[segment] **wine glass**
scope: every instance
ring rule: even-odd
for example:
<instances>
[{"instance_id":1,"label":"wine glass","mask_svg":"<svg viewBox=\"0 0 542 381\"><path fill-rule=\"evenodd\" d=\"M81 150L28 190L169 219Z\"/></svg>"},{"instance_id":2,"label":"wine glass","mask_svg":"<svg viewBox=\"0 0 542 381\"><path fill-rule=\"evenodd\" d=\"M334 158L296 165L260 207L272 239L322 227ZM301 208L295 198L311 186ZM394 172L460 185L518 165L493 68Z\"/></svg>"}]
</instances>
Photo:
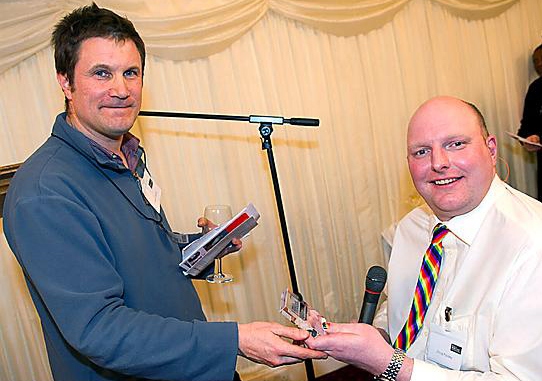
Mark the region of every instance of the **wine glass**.
<instances>
[{"instance_id":1,"label":"wine glass","mask_svg":"<svg viewBox=\"0 0 542 381\"><path fill-rule=\"evenodd\" d=\"M208 220L219 226L224 223L228 221L232 218L232 211L230 205L209 205L205 207L204 213L204 217ZM222 258L218 258L215 262L215 273L210 275L206 277L206 280L211 283L227 283L233 281L233 275L222 273Z\"/></svg>"}]
</instances>

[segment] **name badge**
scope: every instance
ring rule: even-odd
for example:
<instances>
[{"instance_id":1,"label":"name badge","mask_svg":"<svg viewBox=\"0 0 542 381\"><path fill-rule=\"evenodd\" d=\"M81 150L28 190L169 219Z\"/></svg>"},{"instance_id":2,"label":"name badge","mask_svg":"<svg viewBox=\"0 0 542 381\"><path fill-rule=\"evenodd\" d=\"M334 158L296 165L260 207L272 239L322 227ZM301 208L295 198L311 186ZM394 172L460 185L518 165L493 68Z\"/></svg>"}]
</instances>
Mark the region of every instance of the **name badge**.
<instances>
[{"instance_id":1,"label":"name badge","mask_svg":"<svg viewBox=\"0 0 542 381\"><path fill-rule=\"evenodd\" d=\"M466 332L453 331L448 331L437 325L432 324L430 329L427 346L427 360L436 364L452 370L460 370L462 362L462 358L465 350L466 350L467 334Z\"/></svg>"},{"instance_id":2,"label":"name badge","mask_svg":"<svg viewBox=\"0 0 542 381\"><path fill-rule=\"evenodd\" d=\"M149 203L153 207L157 213L160 213L160 209L161 189L158 185L150 175L146 169L143 174L143 178L140 179L141 186L142 192L145 198Z\"/></svg>"}]
</instances>

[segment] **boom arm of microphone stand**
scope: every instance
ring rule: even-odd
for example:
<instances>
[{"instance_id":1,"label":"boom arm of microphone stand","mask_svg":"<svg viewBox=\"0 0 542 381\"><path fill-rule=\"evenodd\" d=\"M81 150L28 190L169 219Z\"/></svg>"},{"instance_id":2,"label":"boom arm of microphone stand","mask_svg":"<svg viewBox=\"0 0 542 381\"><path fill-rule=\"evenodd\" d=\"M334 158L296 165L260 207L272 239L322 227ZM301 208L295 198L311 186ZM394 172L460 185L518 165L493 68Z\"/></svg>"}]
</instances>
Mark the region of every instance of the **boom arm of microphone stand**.
<instances>
[{"instance_id":1,"label":"boom arm of microphone stand","mask_svg":"<svg viewBox=\"0 0 542 381\"><path fill-rule=\"evenodd\" d=\"M162 111L145 111L141 110L139 113L140 116L150 116L174 118L183 118L200 119L215 120L238 121L245 121L251 123L258 123L277 124L281 125L286 123L287 124L302 126L310 126L314 127L319 126L319 119L307 118L292 118L288 119L280 116L265 116L255 115L245 116L233 115L211 114L186 113Z\"/></svg>"}]
</instances>

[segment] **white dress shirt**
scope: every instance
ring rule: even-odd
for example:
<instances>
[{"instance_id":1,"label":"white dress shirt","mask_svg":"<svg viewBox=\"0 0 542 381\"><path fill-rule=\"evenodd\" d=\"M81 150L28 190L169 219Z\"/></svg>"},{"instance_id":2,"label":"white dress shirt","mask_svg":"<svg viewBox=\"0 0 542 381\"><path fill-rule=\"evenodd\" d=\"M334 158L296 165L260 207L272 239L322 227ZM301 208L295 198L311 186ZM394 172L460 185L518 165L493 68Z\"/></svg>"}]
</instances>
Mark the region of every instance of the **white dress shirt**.
<instances>
[{"instance_id":1,"label":"white dress shirt","mask_svg":"<svg viewBox=\"0 0 542 381\"><path fill-rule=\"evenodd\" d=\"M468 213L444 222L450 231L443 240L444 254L439 276L423 326L406 355L415 359L411 381L468 380L542 380L542 297L537 293L542 292L542 203L514 189L495 177L487 194L478 207ZM382 305L374 321L375 326L386 330L393 342L407 319L424 254L431 241L432 229L440 221L426 206L414 210L401 220L395 232L388 272L387 299ZM463 337L464 343L461 353L459 370L448 369L433 360L430 339L435 344L436 331L455 332ZM446 309L452 312L446 317Z\"/></svg>"}]
</instances>

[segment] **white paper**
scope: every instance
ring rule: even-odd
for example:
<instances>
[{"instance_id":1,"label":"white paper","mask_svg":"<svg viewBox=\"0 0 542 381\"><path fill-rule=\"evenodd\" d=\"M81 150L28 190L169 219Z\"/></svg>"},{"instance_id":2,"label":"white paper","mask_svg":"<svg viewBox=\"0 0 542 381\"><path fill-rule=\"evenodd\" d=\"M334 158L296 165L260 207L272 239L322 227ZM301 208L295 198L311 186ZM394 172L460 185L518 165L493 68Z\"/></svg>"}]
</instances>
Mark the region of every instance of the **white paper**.
<instances>
[{"instance_id":1,"label":"white paper","mask_svg":"<svg viewBox=\"0 0 542 381\"><path fill-rule=\"evenodd\" d=\"M511 132L507 131L505 131L508 135L514 139L518 140L520 142L542 148L542 144L532 142Z\"/></svg>"},{"instance_id":2,"label":"white paper","mask_svg":"<svg viewBox=\"0 0 542 381\"><path fill-rule=\"evenodd\" d=\"M431 326L427 346L427 360L429 361L453 370L460 370L462 362L462 358L466 345L466 332L459 332L447 331L435 324Z\"/></svg>"},{"instance_id":3,"label":"white paper","mask_svg":"<svg viewBox=\"0 0 542 381\"><path fill-rule=\"evenodd\" d=\"M140 179L141 189L143 194L146 199L155 210L158 213L160 213L161 188L158 185L145 169L144 174L142 179Z\"/></svg>"}]
</instances>

